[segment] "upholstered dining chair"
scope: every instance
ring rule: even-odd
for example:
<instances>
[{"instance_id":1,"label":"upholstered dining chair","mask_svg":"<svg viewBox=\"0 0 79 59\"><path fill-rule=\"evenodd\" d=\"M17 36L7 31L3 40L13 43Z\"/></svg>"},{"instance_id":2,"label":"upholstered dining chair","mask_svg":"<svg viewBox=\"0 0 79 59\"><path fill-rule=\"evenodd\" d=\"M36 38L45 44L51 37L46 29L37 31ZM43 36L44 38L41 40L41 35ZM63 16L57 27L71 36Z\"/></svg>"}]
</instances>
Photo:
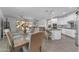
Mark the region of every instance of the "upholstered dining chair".
<instances>
[{"instance_id":1,"label":"upholstered dining chair","mask_svg":"<svg viewBox=\"0 0 79 59\"><path fill-rule=\"evenodd\" d=\"M26 41L20 38L18 39L14 39L12 34L9 29L6 29L5 32L5 34L9 44L9 48L11 52L19 52L23 46L24 46L29 42L27 41Z\"/></svg>"},{"instance_id":2,"label":"upholstered dining chair","mask_svg":"<svg viewBox=\"0 0 79 59\"><path fill-rule=\"evenodd\" d=\"M32 34L31 38L30 47L30 52L42 52L42 51L44 47L42 45L44 40L46 39L45 32L39 32Z\"/></svg>"}]
</instances>

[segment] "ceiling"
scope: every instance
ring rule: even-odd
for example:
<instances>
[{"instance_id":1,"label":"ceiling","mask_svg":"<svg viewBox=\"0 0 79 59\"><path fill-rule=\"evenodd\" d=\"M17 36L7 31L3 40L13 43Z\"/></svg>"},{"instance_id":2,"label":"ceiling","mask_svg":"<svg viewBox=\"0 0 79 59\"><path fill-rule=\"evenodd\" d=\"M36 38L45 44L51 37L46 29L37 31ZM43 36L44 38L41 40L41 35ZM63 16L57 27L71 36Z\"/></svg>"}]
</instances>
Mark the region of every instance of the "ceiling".
<instances>
[{"instance_id":1,"label":"ceiling","mask_svg":"<svg viewBox=\"0 0 79 59\"><path fill-rule=\"evenodd\" d=\"M71 13L76 10L76 7L0 7L0 8L2 11L5 17L12 17L16 18L19 17L23 17L27 18L27 17L31 18L42 19L48 19L52 17L56 17L60 16L58 17Z\"/></svg>"}]
</instances>

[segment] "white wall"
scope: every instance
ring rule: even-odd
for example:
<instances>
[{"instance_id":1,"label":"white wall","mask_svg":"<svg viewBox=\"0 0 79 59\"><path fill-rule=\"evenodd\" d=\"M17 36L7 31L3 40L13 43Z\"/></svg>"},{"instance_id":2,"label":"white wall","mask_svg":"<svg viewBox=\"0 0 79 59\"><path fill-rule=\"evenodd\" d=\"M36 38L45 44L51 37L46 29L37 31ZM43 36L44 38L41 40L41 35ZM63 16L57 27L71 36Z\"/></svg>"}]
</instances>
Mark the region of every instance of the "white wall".
<instances>
[{"instance_id":1,"label":"white wall","mask_svg":"<svg viewBox=\"0 0 79 59\"><path fill-rule=\"evenodd\" d=\"M12 17L8 18L8 20L10 23L11 30L12 32L16 32L17 28L16 30L16 23L17 19L15 18L10 18Z\"/></svg>"}]
</instances>

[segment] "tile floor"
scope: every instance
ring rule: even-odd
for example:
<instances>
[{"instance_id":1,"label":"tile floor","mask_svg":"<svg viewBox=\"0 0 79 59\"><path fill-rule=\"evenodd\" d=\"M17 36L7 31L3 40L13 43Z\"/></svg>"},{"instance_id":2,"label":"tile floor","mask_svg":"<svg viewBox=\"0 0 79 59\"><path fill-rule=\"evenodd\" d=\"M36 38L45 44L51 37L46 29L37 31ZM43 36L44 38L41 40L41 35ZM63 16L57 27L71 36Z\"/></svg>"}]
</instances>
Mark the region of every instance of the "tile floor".
<instances>
[{"instance_id":1,"label":"tile floor","mask_svg":"<svg viewBox=\"0 0 79 59\"><path fill-rule=\"evenodd\" d=\"M67 36L63 35L62 34L62 39L58 40L48 40L47 47L46 45L47 49L45 49L45 51L50 52L78 52L78 47L76 47L75 43L75 39L73 39Z\"/></svg>"}]
</instances>

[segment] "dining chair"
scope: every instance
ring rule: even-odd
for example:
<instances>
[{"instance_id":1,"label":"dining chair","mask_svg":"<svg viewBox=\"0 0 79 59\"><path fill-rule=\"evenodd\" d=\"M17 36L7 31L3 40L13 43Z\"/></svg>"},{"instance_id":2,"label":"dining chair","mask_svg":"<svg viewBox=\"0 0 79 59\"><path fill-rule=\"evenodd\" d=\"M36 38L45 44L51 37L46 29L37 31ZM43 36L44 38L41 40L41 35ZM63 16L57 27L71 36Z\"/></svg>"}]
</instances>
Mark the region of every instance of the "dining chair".
<instances>
[{"instance_id":1,"label":"dining chair","mask_svg":"<svg viewBox=\"0 0 79 59\"><path fill-rule=\"evenodd\" d=\"M32 34L31 38L30 47L30 52L42 52L42 51L44 47L42 46L43 42L45 39L45 32L39 32Z\"/></svg>"},{"instance_id":2,"label":"dining chair","mask_svg":"<svg viewBox=\"0 0 79 59\"><path fill-rule=\"evenodd\" d=\"M29 41L25 41L25 40L20 38L18 39L14 39L12 33L11 34L10 30L6 29L8 30L5 30L5 34L7 39L8 39L9 47L10 51L13 52L20 52L23 46L25 46L28 42Z\"/></svg>"}]
</instances>

